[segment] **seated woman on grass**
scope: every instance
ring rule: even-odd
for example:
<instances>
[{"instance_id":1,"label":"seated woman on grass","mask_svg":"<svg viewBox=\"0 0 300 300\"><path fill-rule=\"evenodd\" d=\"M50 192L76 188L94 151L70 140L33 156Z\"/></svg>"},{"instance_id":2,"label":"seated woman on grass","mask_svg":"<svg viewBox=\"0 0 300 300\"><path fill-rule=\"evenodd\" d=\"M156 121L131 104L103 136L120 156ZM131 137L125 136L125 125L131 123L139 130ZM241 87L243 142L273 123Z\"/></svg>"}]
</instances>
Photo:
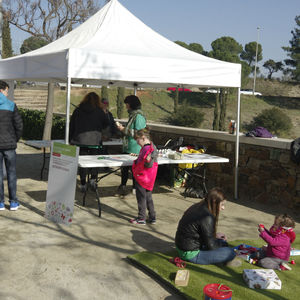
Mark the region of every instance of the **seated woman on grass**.
<instances>
[{"instance_id":1,"label":"seated woman on grass","mask_svg":"<svg viewBox=\"0 0 300 300\"><path fill-rule=\"evenodd\" d=\"M241 261L237 258L233 249L228 247L225 235L220 233L216 233L217 224L220 211L225 209L225 204L226 202L223 191L219 188L213 188L207 195L204 200L191 206L189 209L187 209L179 222L176 234L175 242L177 250L181 259L194 263L203 265L225 263L229 266L236 267L241 265Z\"/></svg>"}]
</instances>

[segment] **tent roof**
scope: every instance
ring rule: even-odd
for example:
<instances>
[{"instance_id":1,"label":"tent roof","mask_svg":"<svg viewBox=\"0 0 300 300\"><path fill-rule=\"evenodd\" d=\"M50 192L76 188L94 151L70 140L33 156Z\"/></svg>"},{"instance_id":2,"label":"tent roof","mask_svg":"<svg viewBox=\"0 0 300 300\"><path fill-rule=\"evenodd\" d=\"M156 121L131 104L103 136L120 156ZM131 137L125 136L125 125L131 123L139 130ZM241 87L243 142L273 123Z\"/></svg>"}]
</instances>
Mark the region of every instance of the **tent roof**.
<instances>
[{"instance_id":1,"label":"tent roof","mask_svg":"<svg viewBox=\"0 0 300 300\"><path fill-rule=\"evenodd\" d=\"M66 35L44 47L28 53L0 61L0 79L15 79L43 81L56 81L65 82L68 76L75 82L105 84L112 84L120 86L131 86L135 84L146 87L163 87L175 85L196 86L240 87L241 65L217 60L190 51L165 38L154 31L133 15L116 0L112 0L88 20Z\"/></svg>"}]
</instances>

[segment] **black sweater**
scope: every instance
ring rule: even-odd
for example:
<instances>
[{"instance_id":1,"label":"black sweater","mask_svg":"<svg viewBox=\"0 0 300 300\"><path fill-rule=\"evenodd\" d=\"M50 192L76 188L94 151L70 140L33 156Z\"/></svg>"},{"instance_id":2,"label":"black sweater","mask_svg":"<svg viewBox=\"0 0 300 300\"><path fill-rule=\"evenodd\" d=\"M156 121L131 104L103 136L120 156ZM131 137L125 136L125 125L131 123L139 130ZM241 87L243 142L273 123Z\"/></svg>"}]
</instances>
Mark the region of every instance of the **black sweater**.
<instances>
[{"instance_id":1,"label":"black sweater","mask_svg":"<svg viewBox=\"0 0 300 300\"><path fill-rule=\"evenodd\" d=\"M185 251L206 250L210 250L222 247L221 241L215 238L214 233L215 218L209 211L205 203L200 202L193 205L185 212L183 216L179 222L176 234L175 243L177 247L181 250Z\"/></svg>"},{"instance_id":2,"label":"black sweater","mask_svg":"<svg viewBox=\"0 0 300 300\"><path fill-rule=\"evenodd\" d=\"M102 109L98 107L94 107L88 103L82 103L79 107L75 109L71 117L70 123L70 127L69 138L71 144L80 145L100 145L102 141L102 130L109 125L108 120L104 113Z\"/></svg>"}]
</instances>

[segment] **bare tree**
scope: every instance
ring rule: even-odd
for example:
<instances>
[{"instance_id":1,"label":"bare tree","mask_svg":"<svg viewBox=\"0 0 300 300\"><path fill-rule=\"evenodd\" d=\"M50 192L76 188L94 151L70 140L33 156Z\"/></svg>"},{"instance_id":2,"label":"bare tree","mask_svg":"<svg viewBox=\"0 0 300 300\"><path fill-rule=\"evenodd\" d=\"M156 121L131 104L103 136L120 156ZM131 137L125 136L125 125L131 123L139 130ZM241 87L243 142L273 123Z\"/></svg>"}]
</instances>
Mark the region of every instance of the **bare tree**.
<instances>
[{"instance_id":1,"label":"bare tree","mask_svg":"<svg viewBox=\"0 0 300 300\"><path fill-rule=\"evenodd\" d=\"M43 38L49 42L51 42L63 36L72 30L74 26L82 23L86 20L99 9L100 0L13 0L3 0L3 7L8 17L9 23L17 27L17 28L34 36ZM54 95L53 91L54 87L54 83L48 83L48 98L46 112L46 119L44 128L43 139L51 140L51 133L53 112L54 100Z\"/></svg>"},{"instance_id":2,"label":"bare tree","mask_svg":"<svg viewBox=\"0 0 300 300\"><path fill-rule=\"evenodd\" d=\"M83 23L89 16L95 13L99 6L99 0L19 0L3 0L5 10L8 15L9 22L19 29L36 37L41 37L50 42L51 42L63 36L68 32L72 30L75 25Z\"/></svg>"}]
</instances>

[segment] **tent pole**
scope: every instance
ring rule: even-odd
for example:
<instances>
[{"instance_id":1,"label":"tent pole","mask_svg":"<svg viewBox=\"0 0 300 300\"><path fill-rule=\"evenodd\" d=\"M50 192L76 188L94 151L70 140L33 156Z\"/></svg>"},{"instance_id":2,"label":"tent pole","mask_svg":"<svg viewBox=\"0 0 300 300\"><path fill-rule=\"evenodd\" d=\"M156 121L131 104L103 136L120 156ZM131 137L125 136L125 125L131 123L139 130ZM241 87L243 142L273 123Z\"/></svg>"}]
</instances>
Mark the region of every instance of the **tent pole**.
<instances>
[{"instance_id":1,"label":"tent pole","mask_svg":"<svg viewBox=\"0 0 300 300\"><path fill-rule=\"evenodd\" d=\"M133 84L134 88L134 94L136 97L137 93L137 90L138 84L136 83Z\"/></svg>"},{"instance_id":2,"label":"tent pole","mask_svg":"<svg viewBox=\"0 0 300 300\"><path fill-rule=\"evenodd\" d=\"M68 76L67 81L67 86L66 103L66 120L65 137L65 143L68 144L69 144L69 132L70 114L70 101L71 83L71 77Z\"/></svg>"},{"instance_id":3,"label":"tent pole","mask_svg":"<svg viewBox=\"0 0 300 300\"><path fill-rule=\"evenodd\" d=\"M237 103L237 112L236 131L236 136L235 155L235 172L234 193L234 197L237 201L238 199L238 173L239 155L239 138L240 120L240 88L239 86L237 93L238 100Z\"/></svg>"}]
</instances>

